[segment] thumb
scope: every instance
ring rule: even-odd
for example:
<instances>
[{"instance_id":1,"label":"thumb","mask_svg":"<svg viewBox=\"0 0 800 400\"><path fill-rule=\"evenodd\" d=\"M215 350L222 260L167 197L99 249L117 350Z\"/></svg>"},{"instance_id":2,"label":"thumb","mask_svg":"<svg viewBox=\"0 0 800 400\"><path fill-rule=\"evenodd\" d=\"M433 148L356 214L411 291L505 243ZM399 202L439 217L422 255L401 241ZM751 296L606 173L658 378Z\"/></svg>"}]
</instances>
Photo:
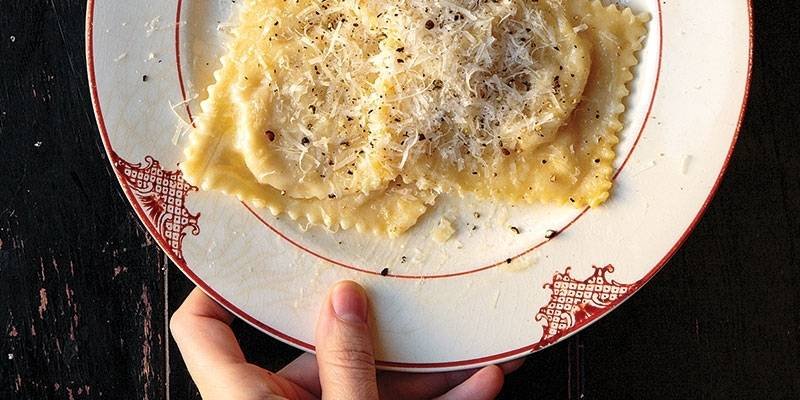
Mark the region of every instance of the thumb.
<instances>
[{"instance_id":1,"label":"thumb","mask_svg":"<svg viewBox=\"0 0 800 400\"><path fill-rule=\"evenodd\" d=\"M378 394L373 346L368 325L368 301L364 289L356 283L349 281L344 281L336 284L331 291L322 307L316 330L316 350L323 399L337 400L342 399L355 399L378 400Z\"/></svg>"}]
</instances>

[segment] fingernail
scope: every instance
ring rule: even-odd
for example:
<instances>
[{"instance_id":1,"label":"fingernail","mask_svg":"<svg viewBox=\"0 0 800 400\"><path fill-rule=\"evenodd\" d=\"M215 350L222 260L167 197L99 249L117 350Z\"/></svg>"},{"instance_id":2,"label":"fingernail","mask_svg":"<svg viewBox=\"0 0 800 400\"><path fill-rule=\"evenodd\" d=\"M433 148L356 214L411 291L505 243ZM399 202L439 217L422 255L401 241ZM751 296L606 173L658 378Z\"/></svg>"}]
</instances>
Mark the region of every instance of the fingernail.
<instances>
[{"instance_id":1,"label":"fingernail","mask_svg":"<svg viewBox=\"0 0 800 400\"><path fill-rule=\"evenodd\" d=\"M334 312L338 318L344 321L355 323L365 323L367 319L367 299L364 291L358 284L348 281L337 283L333 289L331 295L331 301Z\"/></svg>"}]
</instances>

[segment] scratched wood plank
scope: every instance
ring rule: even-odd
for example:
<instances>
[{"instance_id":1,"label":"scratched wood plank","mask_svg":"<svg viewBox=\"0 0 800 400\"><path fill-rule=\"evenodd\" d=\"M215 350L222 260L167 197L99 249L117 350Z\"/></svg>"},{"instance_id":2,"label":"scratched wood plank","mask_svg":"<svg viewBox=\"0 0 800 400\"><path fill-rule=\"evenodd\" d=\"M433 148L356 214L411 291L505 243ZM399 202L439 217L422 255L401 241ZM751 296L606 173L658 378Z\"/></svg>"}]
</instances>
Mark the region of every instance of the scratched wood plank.
<instances>
[{"instance_id":1,"label":"scratched wood plank","mask_svg":"<svg viewBox=\"0 0 800 400\"><path fill-rule=\"evenodd\" d=\"M137 222L111 174L98 139L84 76L83 45L84 0L0 0L0 307L0 399L81 398L143 399L199 398L167 330L165 320L191 289L191 284L167 260ZM715 201L686 245L655 279L619 309L576 336L531 357L521 371L509 377L501 399L612 398L800 398L799 336L800 326L800 174L800 115L795 110L800 89L792 64L798 53L797 2L756 0L757 50L750 108L730 170ZM299 353L238 321L233 326L250 360L275 370Z\"/></svg>"},{"instance_id":2,"label":"scratched wood plank","mask_svg":"<svg viewBox=\"0 0 800 400\"><path fill-rule=\"evenodd\" d=\"M0 250L0 357L0 399L165 398L165 324L162 270L167 263L157 247L143 231L123 199L102 154L88 96L83 51L84 2L75 0L51 1L1 1L0 10Z\"/></svg>"}]
</instances>

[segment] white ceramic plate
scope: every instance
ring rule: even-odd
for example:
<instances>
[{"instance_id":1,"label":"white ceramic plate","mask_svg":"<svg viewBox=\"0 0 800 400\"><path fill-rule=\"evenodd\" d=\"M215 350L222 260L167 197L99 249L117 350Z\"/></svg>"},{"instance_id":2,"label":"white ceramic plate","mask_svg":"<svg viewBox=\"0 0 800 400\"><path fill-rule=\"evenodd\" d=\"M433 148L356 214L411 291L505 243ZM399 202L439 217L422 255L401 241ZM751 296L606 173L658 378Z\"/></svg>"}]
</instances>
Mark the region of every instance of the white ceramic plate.
<instances>
[{"instance_id":1,"label":"white ceramic plate","mask_svg":"<svg viewBox=\"0 0 800 400\"><path fill-rule=\"evenodd\" d=\"M733 148L746 101L752 44L750 6L746 0L673 1L629 0L623 3L653 16L627 105L617 163L618 173L612 198L603 206L589 211L546 206L512 207L444 198L413 230L395 241L348 232L330 233L313 227L303 232L297 224L219 194L200 192L184 182L177 168L184 138L176 135L178 117L190 122L221 55L221 33L235 3L228 1L172 0L89 0L87 14L87 60L94 106L104 145L128 199L152 235L187 276L236 315L277 338L306 350L313 350L313 329L320 301L332 283L348 278L367 287L374 309L379 365L386 369L426 371L466 368L520 357L554 343L587 326L629 297L661 268L689 234L714 193ZM458 222L456 238L442 246L425 238L442 214ZM551 228L561 233L549 241L543 236ZM518 236L509 229L510 224L522 230Z\"/></svg>"}]
</instances>

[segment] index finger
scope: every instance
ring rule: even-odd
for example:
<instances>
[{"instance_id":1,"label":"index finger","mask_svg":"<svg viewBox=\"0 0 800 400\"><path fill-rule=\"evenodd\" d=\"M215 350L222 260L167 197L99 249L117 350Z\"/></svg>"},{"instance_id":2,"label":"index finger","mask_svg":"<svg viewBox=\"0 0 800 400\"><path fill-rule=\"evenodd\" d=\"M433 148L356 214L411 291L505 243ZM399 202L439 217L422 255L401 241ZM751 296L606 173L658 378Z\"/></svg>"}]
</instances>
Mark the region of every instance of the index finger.
<instances>
[{"instance_id":1,"label":"index finger","mask_svg":"<svg viewBox=\"0 0 800 400\"><path fill-rule=\"evenodd\" d=\"M189 369L194 374L191 370L206 367L245 362L245 358L237 341L229 325L233 320L233 316L226 310L196 287L173 315L170 321L170 329Z\"/></svg>"},{"instance_id":2,"label":"index finger","mask_svg":"<svg viewBox=\"0 0 800 400\"><path fill-rule=\"evenodd\" d=\"M190 373L204 399L261 398L272 398L278 395L282 398L303 399L312 398L304 389L293 384L289 381L257 366L247 362L235 336L229 325L234 318L230 313L196 288L187 298L171 319L170 328Z\"/></svg>"}]
</instances>

